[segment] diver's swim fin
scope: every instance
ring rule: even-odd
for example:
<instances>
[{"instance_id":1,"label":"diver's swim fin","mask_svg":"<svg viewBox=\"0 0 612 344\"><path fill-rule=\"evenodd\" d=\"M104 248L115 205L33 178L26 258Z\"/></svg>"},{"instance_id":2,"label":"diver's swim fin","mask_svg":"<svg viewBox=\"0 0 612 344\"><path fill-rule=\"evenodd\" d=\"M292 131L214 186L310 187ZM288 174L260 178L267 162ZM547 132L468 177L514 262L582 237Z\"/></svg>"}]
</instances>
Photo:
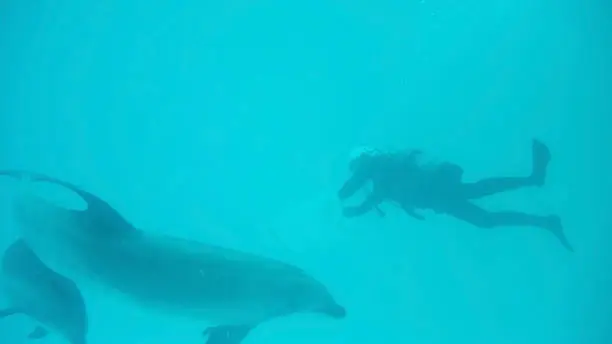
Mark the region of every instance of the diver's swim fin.
<instances>
[{"instance_id":1,"label":"diver's swim fin","mask_svg":"<svg viewBox=\"0 0 612 344\"><path fill-rule=\"evenodd\" d=\"M551 232L561 243L569 252L574 252L574 249L568 240L564 233L560 218L557 216L550 216L548 220L549 222L548 228Z\"/></svg>"},{"instance_id":2,"label":"diver's swim fin","mask_svg":"<svg viewBox=\"0 0 612 344\"><path fill-rule=\"evenodd\" d=\"M551 154L549 148L542 142L536 139L534 139L532 143L532 172L531 177L535 185L540 186L544 185L546 177L546 173L548 165L551 159Z\"/></svg>"},{"instance_id":3,"label":"diver's swim fin","mask_svg":"<svg viewBox=\"0 0 612 344\"><path fill-rule=\"evenodd\" d=\"M205 330L203 334L207 337L206 344L239 344L248 334L252 330L253 326L244 325L239 326L222 326L210 327Z\"/></svg>"}]
</instances>

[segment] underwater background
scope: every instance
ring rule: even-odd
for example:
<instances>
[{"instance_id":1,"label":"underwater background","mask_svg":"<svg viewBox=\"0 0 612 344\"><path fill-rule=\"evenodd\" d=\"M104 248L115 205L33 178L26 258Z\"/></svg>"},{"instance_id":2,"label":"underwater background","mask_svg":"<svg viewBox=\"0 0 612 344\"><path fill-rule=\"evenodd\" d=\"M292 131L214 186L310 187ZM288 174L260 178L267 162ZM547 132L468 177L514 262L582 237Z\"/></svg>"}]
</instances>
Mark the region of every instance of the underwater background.
<instances>
[{"instance_id":1,"label":"underwater background","mask_svg":"<svg viewBox=\"0 0 612 344\"><path fill-rule=\"evenodd\" d=\"M276 319L254 330L243 343L419 343L521 344L612 343L612 222L610 218L612 106L612 3L604 0L510 0L248 1L244 0L159 2L106 0L102 2L6 0L0 1L0 168L30 169L68 180L104 198L140 228L239 249L294 263L322 281L347 311L347 318L336 321L306 314ZM553 156L546 187L498 195L479 202L489 208L560 214L576 253L567 253L549 233L531 228L481 229L431 212L424 213L427 221L417 221L388 205L384 220L372 213L357 219L343 219L336 193L348 175L348 154L354 146L365 145L389 148L420 148L433 157L462 164L467 181L493 175L527 174L531 164L530 143L535 136L548 144ZM115 295L83 287L90 318L89 343L203 343L201 331L206 325L137 307ZM0 179L0 249L4 250L18 235L9 208L16 181ZM0 320L0 344L26 343L34 322L24 316ZM53 333L43 343L65 343ZM73 202L62 195L56 194L58 202Z\"/></svg>"}]
</instances>

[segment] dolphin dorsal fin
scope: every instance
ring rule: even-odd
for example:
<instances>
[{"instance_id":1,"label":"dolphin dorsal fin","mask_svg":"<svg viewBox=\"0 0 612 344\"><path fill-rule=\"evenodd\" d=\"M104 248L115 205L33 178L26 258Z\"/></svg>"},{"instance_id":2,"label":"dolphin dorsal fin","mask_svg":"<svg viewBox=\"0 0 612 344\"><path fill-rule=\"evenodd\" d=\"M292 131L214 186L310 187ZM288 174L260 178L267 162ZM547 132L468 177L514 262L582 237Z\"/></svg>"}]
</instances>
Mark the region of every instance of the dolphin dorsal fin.
<instances>
[{"instance_id":1,"label":"dolphin dorsal fin","mask_svg":"<svg viewBox=\"0 0 612 344\"><path fill-rule=\"evenodd\" d=\"M138 232L120 213L106 202L97 196L71 183L59 179L35 172L23 170L0 170L0 174L22 180L27 179L33 182L47 182L64 187L74 192L85 201L87 205L87 209L82 211L74 211L82 214L85 219L89 219L98 224L102 224L101 228L106 232L98 234L110 235L132 233Z\"/></svg>"}]
</instances>

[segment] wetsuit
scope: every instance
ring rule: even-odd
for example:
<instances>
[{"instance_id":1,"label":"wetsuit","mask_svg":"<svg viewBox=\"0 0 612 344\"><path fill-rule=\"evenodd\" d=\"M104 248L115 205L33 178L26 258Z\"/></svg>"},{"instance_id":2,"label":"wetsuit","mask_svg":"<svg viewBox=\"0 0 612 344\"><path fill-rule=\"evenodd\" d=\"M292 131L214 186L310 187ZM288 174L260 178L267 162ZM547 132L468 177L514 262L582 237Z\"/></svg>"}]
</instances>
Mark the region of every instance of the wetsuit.
<instances>
[{"instance_id":1,"label":"wetsuit","mask_svg":"<svg viewBox=\"0 0 612 344\"><path fill-rule=\"evenodd\" d=\"M396 203L410 215L419 219L424 219L414 209L431 209L437 213L449 215L481 228L489 228L505 226L532 226L547 229L557 236L568 250L572 250L563 233L561 222L557 215L543 216L514 211L506 211L494 212L483 209L470 201L498 193L526 187L541 186L545 183L547 165L550 160L550 151L541 141L534 140L532 146L533 162L532 173L526 177L511 177L489 178L471 183L462 182L463 170L456 164L444 163L432 170L421 169L412 159L403 159L390 155L379 155L365 158L354 170L351 177L337 193L341 201L351 196L369 180L373 181L373 189L364 202L357 206L344 208L344 216L349 217L359 216L377 208L383 201L392 201Z\"/></svg>"}]
</instances>

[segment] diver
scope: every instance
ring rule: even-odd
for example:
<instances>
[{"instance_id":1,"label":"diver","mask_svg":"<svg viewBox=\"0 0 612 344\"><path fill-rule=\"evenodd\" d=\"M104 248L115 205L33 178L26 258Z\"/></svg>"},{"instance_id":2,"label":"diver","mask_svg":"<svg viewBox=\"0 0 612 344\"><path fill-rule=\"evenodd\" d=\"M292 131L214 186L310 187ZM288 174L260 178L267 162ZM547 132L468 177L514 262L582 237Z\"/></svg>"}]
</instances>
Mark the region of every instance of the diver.
<instances>
[{"instance_id":1,"label":"diver","mask_svg":"<svg viewBox=\"0 0 612 344\"><path fill-rule=\"evenodd\" d=\"M532 142L532 170L530 175L523 177L504 177L488 178L473 182L463 182L463 169L456 164L449 162L425 165L421 164L419 158L422 152L417 150L394 152L386 152L366 147L355 150L351 155L351 160L349 165L352 175L344 184L338 193L339 200L343 201L350 197L370 181L372 188L365 200L360 205L344 207L343 212L344 217L356 217L375 209L381 217L385 215L378 205L386 201L396 203L409 215L419 220L426 219L416 210L429 209L438 214L446 214L481 228L490 228L508 226L532 226L548 230L558 238L567 250L574 251L564 234L560 218L555 215L542 216L513 211L491 212L476 205L470 201L499 193L526 187L540 187L544 185L551 155L547 146L535 138Z\"/></svg>"}]
</instances>

